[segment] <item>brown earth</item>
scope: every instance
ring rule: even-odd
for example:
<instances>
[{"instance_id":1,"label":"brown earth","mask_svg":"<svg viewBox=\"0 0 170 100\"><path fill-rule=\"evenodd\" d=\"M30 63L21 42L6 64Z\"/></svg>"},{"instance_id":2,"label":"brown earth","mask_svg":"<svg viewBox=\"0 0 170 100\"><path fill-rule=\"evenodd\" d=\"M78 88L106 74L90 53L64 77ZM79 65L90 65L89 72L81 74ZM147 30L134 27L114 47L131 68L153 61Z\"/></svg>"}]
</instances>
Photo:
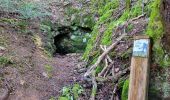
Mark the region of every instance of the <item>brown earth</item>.
<instances>
[{"instance_id":1,"label":"brown earth","mask_svg":"<svg viewBox=\"0 0 170 100\"><path fill-rule=\"evenodd\" d=\"M62 87L65 86L70 85L74 83L78 80L80 79L81 75L75 71L77 68L81 68L85 66L85 62L81 62L81 54L56 55L55 57L49 57L45 54L43 49L36 44L35 41L31 35L25 35L17 33L16 34L15 28L10 27L6 26L1 26L0 29L0 38L1 38L0 42L3 42L5 48L6 48L5 52L3 52L3 56L8 57L11 61L12 59L12 64L4 65L0 65L1 67L0 68L1 88L0 88L2 92L0 92L1 94L0 99L4 100L47 100L51 97L58 97L60 94ZM44 68L47 66L51 66L52 71L48 72L48 69ZM5 96L6 94L5 99L3 97L3 93Z\"/></svg>"}]
</instances>

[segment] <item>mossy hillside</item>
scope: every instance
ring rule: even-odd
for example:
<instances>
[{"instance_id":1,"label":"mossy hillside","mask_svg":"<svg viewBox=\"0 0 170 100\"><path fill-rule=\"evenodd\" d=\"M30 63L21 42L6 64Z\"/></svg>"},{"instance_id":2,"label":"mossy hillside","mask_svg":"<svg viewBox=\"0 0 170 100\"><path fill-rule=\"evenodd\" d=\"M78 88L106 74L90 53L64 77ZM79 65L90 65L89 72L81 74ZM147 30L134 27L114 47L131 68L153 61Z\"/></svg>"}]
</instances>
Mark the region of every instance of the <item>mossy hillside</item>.
<instances>
[{"instance_id":1,"label":"mossy hillside","mask_svg":"<svg viewBox=\"0 0 170 100\"><path fill-rule=\"evenodd\" d=\"M66 23L70 23L66 25L72 26L72 25L88 28L93 28L95 21L94 23L94 19L93 15L89 9L85 6L84 6L80 8L72 6L68 6L70 7L67 7L65 12L66 16L64 19L65 19Z\"/></svg>"},{"instance_id":2,"label":"mossy hillside","mask_svg":"<svg viewBox=\"0 0 170 100\"><path fill-rule=\"evenodd\" d=\"M160 12L160 8L161 0L155 0L150 6L152 10L151 11L149 22L147 29L146 34L152 38L154 43L153 46L152 51L153 49L153 57L152 57L155 63L156 63L163 67L166 67L170 65L170 60L168 56L166 55L164 49L163 51L163 47L161 41L162 38L164 33L164 28Z\"/></svg>"},{"instance_id":3,"label":"mossy hillside","mask_svg":"<svg viewBox=\"0 0 170 100\"><path fill-rule=\"evenodd\" d=\"M119 1L115 0L111 2L114 4L111 4L116 6L109 7L110 3L110 1L108 4L107 2L104 10L106 11L100 11L100 8L99 11L104 13L99 15L103 15L99 18L99 20L94 27L93 30L91 39L90 39L86 48L86 50L83 57L86 60L90 59L89 58L89 54L94 52L98 52L100 51L95 51L93 47L96 42L97 37L100 33L99 31L101 27L101 25L104 25L105 29L103 35L102 35L100 44L105 45L110 45L112 42L112 35L114 31L115 28L123 23L129 19L136 17L142 14L142 12L141 1L139 0L133 7L132 6L130 10L125 10L121 16L117 19L113 18L112 14L114 13L115 9L119 7Z\"/></svg>"},{"instance_id":4,"label":"mossy hillside","mask_svg":"<svg viewBox=\"0 0 170 100\"><path fill-rule=\"evenodd\" d=\"M98 11L95 12L99 14L100 14L100 17L98 21L93 28L92 35L91 39L88 41L88 44L85 51L83 58L86 60L90 59L89 58L88 54L89 55L90 54L92 49L93 49L93 45L95 44L97 37L100 33L99 29L100 29L102 24L106 25L104 26L107 27L108 23L107 24L108 19L112 17L111 15L112 15L115 10L118 6L119 4L118 0L114 0L114 1L107 3L106 4L103 8L102 6ZM102 5L104 5L100 2L99 2L95 5L97 5L96 10L99 6L100 8L99 4ZM94 56L95 55L99 53L97 53L98 51L95 53L95 50L92 55ZM95 9L93 10L95 11Z\"/></svg>"}]
</instances>

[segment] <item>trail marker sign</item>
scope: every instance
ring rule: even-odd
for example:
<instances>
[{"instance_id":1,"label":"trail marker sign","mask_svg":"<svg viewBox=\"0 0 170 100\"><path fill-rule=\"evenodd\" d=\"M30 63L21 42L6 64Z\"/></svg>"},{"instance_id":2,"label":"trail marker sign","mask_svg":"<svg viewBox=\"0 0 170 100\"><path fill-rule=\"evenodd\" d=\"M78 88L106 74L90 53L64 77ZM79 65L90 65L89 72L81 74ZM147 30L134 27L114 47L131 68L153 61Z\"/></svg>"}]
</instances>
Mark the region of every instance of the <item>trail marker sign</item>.
<instances>
[{"instance_id":1,"label":"trail marker sign","mask_svg":"<svg viewBox=\"0 0 170 100\"><path fill-rule=\"evenodd\" d=\"M133 54L131 61L130 79L129 87L128 100L147 100L148 96L148 85L149 71L150 67L149 65L150 61L149 63L150 55L150 40L148 36L135 36L134 39L133 53L132 56Z\"/></svg>"}]
</instances>

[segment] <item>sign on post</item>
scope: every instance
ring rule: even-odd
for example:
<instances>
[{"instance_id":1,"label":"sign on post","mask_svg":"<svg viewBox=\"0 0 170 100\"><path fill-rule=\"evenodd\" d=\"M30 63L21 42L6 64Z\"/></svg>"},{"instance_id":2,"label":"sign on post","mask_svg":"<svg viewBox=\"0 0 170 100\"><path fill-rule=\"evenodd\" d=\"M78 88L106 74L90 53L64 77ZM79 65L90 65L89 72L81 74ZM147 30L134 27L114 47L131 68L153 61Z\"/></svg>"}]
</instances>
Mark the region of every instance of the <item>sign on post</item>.
<instances>
[{"instance_id":1,"label":"sign on post","mask_svg":"<svg viewBox=\"0 0 170 100\"><path fill-rule=\"evenodd\" d=\"M149 67L150 50L150 40L148 36L135 36L134 39L133 51L133 55L131 61L130 79L129 87L128 100L147 100L148 96L148 85L149 73L150 65Z\"/></svg>"}]
</instances>

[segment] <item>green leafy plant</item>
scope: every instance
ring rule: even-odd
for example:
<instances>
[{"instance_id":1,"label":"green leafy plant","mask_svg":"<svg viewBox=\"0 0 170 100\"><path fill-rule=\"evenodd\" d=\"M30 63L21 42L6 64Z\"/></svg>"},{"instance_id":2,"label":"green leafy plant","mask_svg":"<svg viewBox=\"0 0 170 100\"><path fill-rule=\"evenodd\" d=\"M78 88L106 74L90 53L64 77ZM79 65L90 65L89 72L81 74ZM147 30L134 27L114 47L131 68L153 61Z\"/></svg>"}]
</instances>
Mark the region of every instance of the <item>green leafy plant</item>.
<instances>
[{"instance_id":1,"label":"green leafy plant","mask_svg":"<svg viewBox=\"0 0 170 100\"><path fill-rule=\"evenodd\" d=\"M56 97L52 96L51 96L49 100L57 100Z\"/></svg>"},{"instance_id":2,"label":"green leafy plant","mask_svg":"<svg viewBox=\"0 0 170 100\"><path fill-rule=\"evenodd\" d=\"M59 98L59 100L77 100L79 96L83 91L83 89L79 84L75 84L72 86L63 87L62 92L62 94Z\"/></svg>"},{"instance_id":3,"label":"green leafy plant","mask_svg":"<svg viewBox=\"0 0 170 100\"><path fill-rule=\"evenodd\" d=\"M121 96L121 100L128 100L128 96L129 84L129 80L128 79L124 82Z\"/></svg>"},{"instance_id":4,"label":"green leafy plant","mask_svg":"<svg viewBox=\"0 0 170 100\"><path fill-rule=\"evenodd\" d=\"M8 64L11 64L12 62L9 58L1 56L0 57L0 66L4 66Z\"/></svg>"},{"instance_id":5,"label":"green leafy plant","mask_svg":"<svg viewBox=\"0 0 170 100\"><path fill-rule=\"evenodd\" d=\"M53 67L50 65L45 65L45 70L49 78L53 77L52 76Z\"/></svg>"}]
</instances>

